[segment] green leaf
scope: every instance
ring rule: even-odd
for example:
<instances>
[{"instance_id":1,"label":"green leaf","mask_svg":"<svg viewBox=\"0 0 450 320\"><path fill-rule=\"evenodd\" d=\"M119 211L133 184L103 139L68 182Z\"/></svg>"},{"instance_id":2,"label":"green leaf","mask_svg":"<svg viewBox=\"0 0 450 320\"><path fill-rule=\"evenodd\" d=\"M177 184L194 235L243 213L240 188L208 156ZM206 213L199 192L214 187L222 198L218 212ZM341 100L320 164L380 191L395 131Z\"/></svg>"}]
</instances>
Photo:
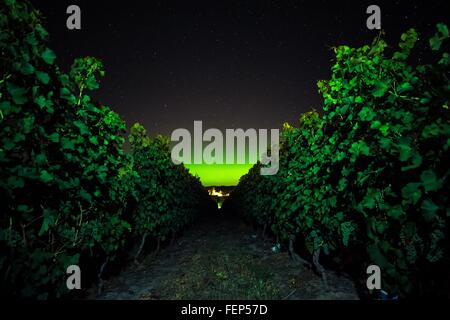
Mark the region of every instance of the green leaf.
<instances>
[{"instance_id":1,"label":"green leaf","mask_svg":"<svg viewBox=\"0 0 450 320\"><path fill-rule=\"evenodd\" d=\"M89 134L90 132L88 127L81 121L78 121L78 120L74 122L74 125L80 130L80 134L83 135Z\"/></svg>"},{"instance_id":2,"label":"green leaf","mask_svg":"<svg viewBox=\"0 0 450 320\"><path fill-rule=\"evenodd\" d=\"M53 133L52 134L48 136L49 140L56 143L59 142L59 134L55 132Z\"/></svg>"},{"instance_id":3,"label":"green leaf","mask_svg":"<svg viewBox=\"0 0 450 320\"><path fill-rule=\"evenodd\" d=\"M398 145L399 151L399 160L403 162L406 161L412 157L413 151L411 147L407 144L405 143L401 143Z\"/></svg>"},{"instance_id":4,"label":"green leaf","mask_svg":"<svg viewBox=\"0 0 450 320\"><path fill-rule=\"evenodd\" d=\"M50 80L50 78L48 74L44 72L38 71L36 71L36 75L39 81L40 81L44 84L48 84Z\"/></svg>"},{"instance_id":5,"label":"green leaf","mask_svg":"<svg viewBox=\"0 0 450 320\"><path fill-rule=\"evenodd\" d=\"M438 63L441 65L447 66L450 65L450 56L447 52L443 53L443 55L441 59Z\"/></svg>"},{"instance_id":6,"label":"green leaf","mask_svg":"<svg viewBox=\"0 0 450 320\"><path fill-rule=\"evenodd\" d=\"M27 43L31 45L32 46L37 46L39 43L36 38L34 33L31 33L27 35L25 39Z\"/></svg>"},{"instance_id":7,"label":"green leaf","mask_svg":"<svg viewBox=\"0 0 450 320\"><path fill-rule=\"evenodd\" d=\"M24 134L20 133L21 132L16 132L13 137L13 142L17 143L18 142L25 141L25 137Z\"/></svg>"},{"instance_id":8,"label":"green leaf","mask_svg":"<svg viewBox=\"0 0 450 320\"><path fill-rule=\"evenodd\" d=\"M437 26L438 31L441 33L444 38L448 38L449 36L449 31L448 26L443 23L438 23Z\"/></svg>"},{"instance_id":9,"label":"green leaf","mask_svg":"<svg viewBox=\"0 0 450 320\"><path fill-rule=\"evenodd\" d=\"M387 136L388 135L389 127L387 124L383 124L383 125L379 127L379 129L383 136Z\"/></svg>"},{"instance_id":10,"label":"green leaf","mask_svg":"<svg viewBox=\"0 0 450 320\"><path fill-rule=\"evenodd\" d=\"M424 127L423 132L422 130L422 135L424 138L428 138L437 136L441 133L441 129L440 126L435 123L433 123Z\"/></svg>"},{"instance_id":11,"label":"green leaf","mask_svg":"<svg viewBox=\"0 0 450 320\"><path fill-rule=\"evenodd\" d=\"M41 236L46 233L49 229L49 227L53 225L55 220L54 216L49 210L45 209L44 211L43 220L41 227L39 231L39 236Z\"/></svg>"},{"instance_id":12,"label":"green leaf","mask_svg":"<svg viewBox=\"0 0 450 320\"><path fill-rule=\"evenodd\" d=\"M393 217L392 218L397 220L404 215L404 212L401 205L397 205L389 208L387 212L389 217Z\"/></svg>"},{"instance_id":13,"label":"green leaf","mask_svg":"<svg viewBox=\"0 0 450 320\"><path fill-rule=\"evenodd\" d=\"M345 178L341 178L339 181L338 187L338 191L344 191L348 184L348 180Z\"/></svg>"},{"instance_id":14,"label":"green leaf","mask_svg":"<svg viewBox=\"0 0 450 320\"><path fill-rule=\"evenodd\" d=\"M391 139L387 138L380 138L380 147L385 150L389 150L391 147L393 143Z\"/></svg>"},{"instance_id":15,"label":"green leaf","mask_svg":"<svg viewBox=\"0 0 450 320\"><path fill-rule=\"evenodd\" d=\"M15 84L7 82L7 89L9 93L10 93L15 104L20 105L21 105L25 104L28 100L26 96L27 90L27 89L15 85Z\"/></svg>"},{"instance_id":16,"label":"green leaf","mask_svg":"<svg viewBox=\"0 0 450 320\"><path fill-rule=\"evenodd\" d=\"M35 160L38 165L42 165L46 163L47 159L45 155L46 154L40 154L36 156Z\"/></svg>"},{"instance_id":17,"label":"green leaf","mask_svg":"<svg viewBox=\"0 0 450 320\"><path fill-rule=\"evenodd\" d=\"M86 88L90 90L94 90L99 88L99 84L96 79L92 74L87 80L86 83Z\"/></svg>"},{"instance_id":18,"label":"green leaf","mask_svg":"<svg viewBox=\"0 0 450 320\"><path fill-rule=\"evenodd\" d=\"M368 188L367 192L364 198L361 203L361 206L367 208L371 209L375 208L376 204L380 201L380 192L378 189L372 188Z\"/></svg>"},{"instance_id":19,"label":"green leaf","mask_svg":"<svg viewBox=\"0 0 450 320\"><path fill-rule=\"evenodd\" d=\"M75 148L75 142L77 141L71 140L69 139L64 137L61 142L63 150L64 149L74 150Z\"/></svg>"},{"instance_id":20,"label":"green leaf","mask_svg":"<svg viewBox=\"0 0 450 320\"><path fill-rule=\"evenodd\" d=\"M401 168L402 171L406 171L418 168L422 163L422 157L420 154L416 153L413 157L412 159L412 163L410 166L406 166Z\"/></svg>"},{"instance_id":21,"label":"green leaf","mask_svg":"<svg viewBox=\"0 0 450 320\"><path fill-rule=\"evenodd\" d=\"M42 182L47 183L53 180L54 179L53 175L48 172L49 171L44 170L42 171L41 172L40 177L41 181L44 181Z\"/></svg>"},{"instance_id":22,"label":"green leaf","mask_svg":"<svg viewBox=\"0 0 450 320\"><path fill-rule=\"evenodd\" d=\"M421 208L423 209L424 213L424 218L429 222L433 221L436 217L436 212L439 208L432 200L428 199L427 199L423 201Z\"/></svg>"},{"instance_id":23,"label":"green leaf","mask_svg":"<svg viewBox=\"0 0 450 320\"><path fill-rule=\"evenodd\" d=\"M23 123L22 127L24 132L25 133L27 134L32 130L35 119L34 116L31 116L23 119Z\"/></svg>"},{"instance_id":24,"label":"green leaf","mask_svg":"<svg viewBox=\"0 0 450 320\"><path fill-rule=\"evenodd\" d=\"M364 121L371 121L375 118L376 114L372 109L372 108L367 107L363 107L359 113L358 115L361 120Z\"/></svg>"},{"instance_id":25,"label":"green leaf","mask_svg":"<svg viewBox=\"0 0 450 320\"><path fill-rule=\"evenodd\" d=\"M350 237L352 234L356 229L355 225L352 221L348 221L341 224L342 241L345 246L348 246Z\"/></svg>"},{"instance_id":26,"label":"green leaf","mask_svg":"<svg viewBox=\"0 0 450 320\"><path fill-rule=\"evenodd\" d=\"M422 194L421 190L420 189L421 183L409 183L404 187L402 189L402 195L405 200L410 203L415 204L417 203L420 198Z\"/></svg>"},{"instance_id":27,"label":"green leaf","mask_svg":"<svg viewBox=\"0 0 450 320\"><path fill-rule=\"evenodd\" d=\"M375 84L375 88L373 89L372 94L375 97L380 97L384 96L389 87L389 82L386 82L378 80Z\"/></svg>"},{"instance_id":28,"label":"green leaf","mask_svg":"<svg viewBox=\"0 0 450 320\"><path fill-rule=\"evenodd\" d=\"M46 98L43 96L39 96L35 98L34 101L40 108L41 109L45 107L47 102Z\"/></svg>"},{"instance_id":29,"label":"green leaf","mask_svg":"<svg viewBox=\"0 0 450 320\"><path fill-rule=\"evenodd\" d=\"M409 91L413 88L411 84L409 82L405 82L403 83L397 87L397 92L399 93L403 93L407 91Z\"/></svg>"},{"instance_id":30,"label":"green leaf","mask_svg":"<svg viewBox=\"0 0 450 320\"><path fill-rule=\"evenodd\" d=\"M355 156L353 157L360 155L358 154L368 155L366 156L370 155L370 149L365 142L366 141L361 140L360 141L352 143L351 147L349 151Z\"/></svg>"},{"instance_id":31,"label":"green leaf","mask_svg":"<svg viewBox=\"0 0 450 320\"><path fill-rule=\"evenodd\" d=\"M442 39L437 36L433 36L429 41L430 46L433 51L437 51L439 50L442 43Z\"/></svg>"},{"instance_id":32,"label":"green leaf","mask_svg":"<svg viewBox=\"0 0 450 320\"><path fill-rule=\"evenodd\" d=\"M35 28L35 29L38 33L41 38L41 39L46 40L48 36L48 32L43 28L41 24L38 24Z\"/></svg>"},{"instance_id":33,"label":"green leaf","mask_svg":"<svg viewBox=\"0 0 450 320\"><path fill-rule=\"evenodd\" d=\"M90 202L91 200L92 202L92 198L91 196L85 189L81 188L80 191L80 196L84 199Z\"/></svg>"},{"instance_id":34,"label":"green leaf","mask_svg":"<svg viewBox=\"0 0 450 320\"><path fill-rule=\"evenodd\" d=\"M430 46L433 51L438 51L440 48L442 44L445 39L449 38L449 32L448 28L445 24L441 23L440 22L437 26L438 32L429 40Z\"/></svg>"},{"instance_id":35,"label":"green leaf","mask_svg":"<svg viewBox=\"0 0 450 320\"><path fill-rule=\"evenodd\" d=\"M25 184L25 182L23 178L15 176L12 176L8 178L7 183L8 186L13 189L23 188Z\"/></svg>"},{"instance_id":36,"label":"green leaf","mask_svg":"<svg viewBox=\"0 0 450 320\"><path fill-rule=\"evenodd\" d=\"M35 70L33 66L29 63L22 63L20 66L20 72L24 75L29 75L33 74L34 70Z\"/></svg>"},{"instance_id":37,"label":"green leaf","mask_svg":"<svg viewBox=\"0 0 450 320\"><path fill-rule=\"evenodd\" d=\"M28 213L32 211L32 207L31 209L28 205L21 204L17 206L17 211L21 213Z\"/></svg>"},{"instance_id":38,"label":"green leaf","mask_svg":"<svg viewBox=\"0 0 450 320\"><path fill-rule=\"evenodd\" d=\"M370 128L373 129L379 129L381 126L382 125L380 121L378 120L376 120L372 122Z\"/></svg>"},{"instance_id":39,"label":"green leaf","mask_svg":"<svg viewBox=\"0 0 450 320\"><path fill-rule=\"evenodd\" d=\"M52 65L54 62L56 58L56 56L54 52L51 49L47 48L42 52L41 57L46 63Z\"/></svg>"},{"instance_id":40,"label":"green leaf","mask_svg":"<svg viewBox=\"0 0 450 320\"><path fill-rule=\"evenodd\" d=\"M425 191L435 191L439 190L442 186L442 181L438 180L433 170L427 170L423 172L421 176L421 180L425 189Z\"/></svg>"},{"instance_id":41,"label":"green leaf","mask_svg":"<svg viewBox=\"0 0 450 320\"><path fill-rule=\"evenodd\" d=\"M95 136L93 136L89 138L89 141L93 144L98 145L98 138Z\"/></svg>"}]
</instances>

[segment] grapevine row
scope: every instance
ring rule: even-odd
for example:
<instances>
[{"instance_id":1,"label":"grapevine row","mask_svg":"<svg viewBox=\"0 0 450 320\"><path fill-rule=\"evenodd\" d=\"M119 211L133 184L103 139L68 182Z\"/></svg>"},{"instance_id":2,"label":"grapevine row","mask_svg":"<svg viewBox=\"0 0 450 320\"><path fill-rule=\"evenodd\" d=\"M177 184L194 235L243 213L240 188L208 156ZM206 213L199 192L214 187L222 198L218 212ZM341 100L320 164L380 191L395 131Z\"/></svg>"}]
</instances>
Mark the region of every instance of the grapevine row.
<instances>
[{"instance_id":1,"label":"grapevine row","mask_svg":"<svg viewBox=\"0 0 450 320\"><path fill-rule=\"evenodd\" d=\"M129 136L132 152L124 153L125 125L122 119L109 108L96 102L86 92L99 88L98 79L104 75L102 62L92 57L75 60L69 73L62 72L55 63L56 55L47 45L48 32L42 27L40 14L27 1L1 0L0 5L0 270L0 295L24 297L51 298L68 295L66 268L71 265L79 265L82 271L84 288L90 286L97 275L101 279L106 266L127 256L134 243L139 243L137 257L146 243L159 242L173 236L191 222L210 201L198 178L194 177L182 166L174 166L170 158L168 141L162 137L149 138L141 125L134 125Z\"/></svg>"},{"instance_id":2,"label":"grapevine row","mask_svg":"<svg viewBox=\"0 0 450 320\"><path fill-rule=\"evenodd\" d=\"M449 291L449 225L450 213L448 192L449 187L449 173L450 123L449 110L450 84L449 80L450 60L448 45L449 32L446 25L438 24L438 32L427 42L418 42L418 34L413 28L402 35L398 48L393 50L379 37L372 44L357 48L342 46L335 48L335 63L331 69L331 80L318 82L319 90L323 97L323 110L307 112L301 116L298 125L284 124L280 146L280 170L276 176L260 176L259 163L243 177L224 207L238 212L249 221L268 228L277 239L291 249L293 256L308 256L326 279L323 263L346 270L357 270L356 277L365 287L366 267L375 263L382 270L382 289L394 295L446 295ZM420 49L430 50L434 60L426 64L418 60Z\"/></svg>"}]
</instances>

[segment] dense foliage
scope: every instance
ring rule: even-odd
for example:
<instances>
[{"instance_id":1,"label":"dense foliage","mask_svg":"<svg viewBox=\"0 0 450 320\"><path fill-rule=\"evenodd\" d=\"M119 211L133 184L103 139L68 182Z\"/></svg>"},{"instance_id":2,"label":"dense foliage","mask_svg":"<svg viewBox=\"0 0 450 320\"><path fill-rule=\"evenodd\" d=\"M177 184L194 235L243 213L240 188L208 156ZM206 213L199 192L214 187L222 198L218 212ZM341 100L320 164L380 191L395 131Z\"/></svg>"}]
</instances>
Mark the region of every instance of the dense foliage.
<instances>
[{"instance_id":1,"label":"dense foliage","mask_svg":"<svg viewBox=\"0 0 450 320\"><path fill-rule=\"evenodd\" d=\"M75 60L68 75L55 66L56 55L46 44L48 34L41 24L40 14L26 1L0 0L0 200L0 290L2 295L45 298L57 297L67 293L65 281L67 266L78 263L82 270L103 268L106 262L113 260L123 248L127 240L145 233L156 239L164 239L168 233L178 231L191 220L207 194L198 181L181 166L169 165L170 157L166 141L161 138L142 144L137 143L135 135L131 134L134 151L130 156L124 152L125 124L116 113L92 100L86 92L99 88L98 78L104 76L103 63L92 57Z\"/></svg>"},{"instance_id":2,"label":"dense foliage","mask_svg":"<svg viewBox=\"0 0 450 320\"><path fill-rule=\"evenodd\" d=\"M157 240L158 248L161 240L165 240L169 236L173 236L193 220L201 211L206 211L214 205L208 194L197 177L193 177L184 166L175 165L172 161L169 149L170 141L167 137L159 136L153 139L148 137L144 128L139 124L134 124L131 129L130 136L130 141L132 148L134 167L139 176L136 186L136 192L140 195L136 210L133 216L133 223L136 227L135 233L142 237L141 248L149 235Z\"/></svg>"},{"instance_id":3,"label":"dense foliage","mask_svg":"<svg viewBox=\"0 0 450 320\"><path fill-rule=\"evenodd\" d=\"M237 210L248 219L261 225L269 225L281 243L296 243L297 252L307 248L319 270L324 256L332 257L339 265L358 260L361 279L365 274L365 268L371 264L380 265L382 272L382 286L388 292L401 295L448 294L450 260L449 249L449 157L450 137L449 98L450 86L449 77L450 55L443 51L450 34L445 24L439 24L437 33L428 43L435 61L422 65L413 58L418 39L416 31L412 29L403 34L397 51L387 54L387 44L379 37L372 44L357 48L342 46L335 49L335 62L330 80L317 82L324 101L322 114L312 111L302 115L297 128L285 123L280 144L280 172L274 176L260 176L258 164L242 179L225 206Z\"/></svg>"}]
</instances>

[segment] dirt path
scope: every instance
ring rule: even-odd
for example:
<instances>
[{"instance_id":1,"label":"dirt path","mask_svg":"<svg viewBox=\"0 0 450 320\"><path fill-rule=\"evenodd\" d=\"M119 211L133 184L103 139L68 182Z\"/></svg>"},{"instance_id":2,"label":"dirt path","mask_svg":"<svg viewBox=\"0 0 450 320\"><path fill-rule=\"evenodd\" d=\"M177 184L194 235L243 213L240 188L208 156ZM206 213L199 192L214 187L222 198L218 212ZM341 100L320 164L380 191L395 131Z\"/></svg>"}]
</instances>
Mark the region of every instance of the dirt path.
<instances>
[{"instance_id":1,"label":"dirt path","mask_svg":"<svg viewBox=\"0 0 450 320\"><path fill-rule=\"evenodd\" d=\"M285 252L273 253L273 242L258 238L253 230L238 220L218 216L195 225L182 236L174 245L164 248L156 257L146 256L139 266L131 265L118 276L105 282L104 290L101 295L90 295L94 299L245 299L358 299L355 287L349 279L330 273L329 288L324 288L320 277L307 268L295 265Z\"/></svg>"}]
</instances>

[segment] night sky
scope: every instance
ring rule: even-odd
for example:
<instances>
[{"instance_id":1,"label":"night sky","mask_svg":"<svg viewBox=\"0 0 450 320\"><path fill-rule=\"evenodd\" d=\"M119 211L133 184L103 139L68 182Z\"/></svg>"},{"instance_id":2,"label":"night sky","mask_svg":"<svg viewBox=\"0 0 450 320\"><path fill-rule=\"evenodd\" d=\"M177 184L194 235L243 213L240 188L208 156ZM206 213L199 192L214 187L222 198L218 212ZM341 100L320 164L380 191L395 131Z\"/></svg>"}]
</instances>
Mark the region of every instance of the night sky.
<instances>
[{"instance_id":1,"label":"night sky","mask_svg":"<svg viewBox=\"0 0 450 320\"><path fill-rule=\"evenodd\" d=\"M329 78L333 55L331 48L338 45L360 46L371 42L379 31L366 29L366 8L372 4L380 5L382 13L382 26L389 44L396 45L401 33L413 26L428 37L433 33L436 22L448 22L449 8L445 1L263 1L122 1L36 0L32 1L47 19L45 24L51 35L50 47L56 52L59 64L67 71L74 58L90 55L102 59L107 73L99 90L92 94L98 101L109 106L123 117L129 127L137 121L143 124L151 134L161 133L169 135L175 128L186 128L192 131L194 120L203 120L204 128L280 128L285 121L295 124L301 113L313 108L320 109L321 100L316 87L317 80ZM66 25L66 7L71 4L78 4L82 11L82 30L67 30Z\"/></svg>"}]
</instances>

